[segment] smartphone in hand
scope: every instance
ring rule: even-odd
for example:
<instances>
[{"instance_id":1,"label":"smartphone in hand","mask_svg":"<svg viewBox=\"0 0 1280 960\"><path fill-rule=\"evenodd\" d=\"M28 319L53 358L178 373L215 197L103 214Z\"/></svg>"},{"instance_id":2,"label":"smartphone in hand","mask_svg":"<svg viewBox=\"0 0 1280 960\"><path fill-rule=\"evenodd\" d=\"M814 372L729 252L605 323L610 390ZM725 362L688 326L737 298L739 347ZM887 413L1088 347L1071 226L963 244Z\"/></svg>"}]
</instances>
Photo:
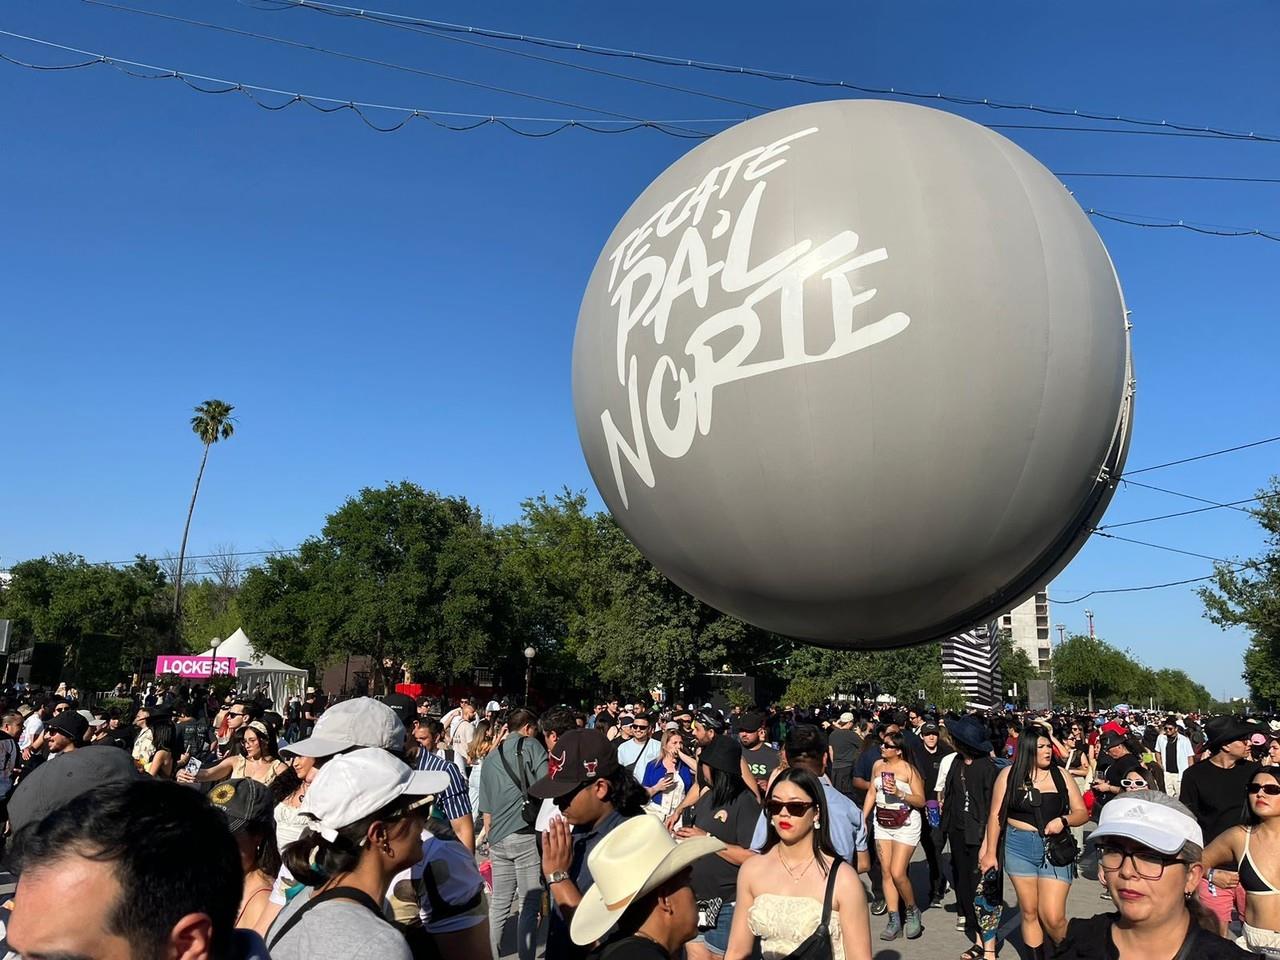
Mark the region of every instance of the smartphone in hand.
<instances>
[{"instance_id":1,"label":"smartphone in hand","mask_svg":"<svg viewBox=\"0 0 1280 960\"><path fill-rule=\"evenodd\" d=\"M690 828L694 826L695 814L693 807L686 807L681 814L681 825L685 828Z\"/></svg>"},{"instance_id":2,"label":"smartphone in hand","mask_svg":"<svg viewBox=\"0 0 1280 960\"><path fill-rule=\"evenodd\" d=\"M892 795L895 793L896 777L893 772L883 772L881 775L883 792L887 795Z\"/></svg>"},{"instance_id":3,"label":"smartphone in hand","mask_svg":"<svg viewBox=\"0 0 1280 960\"><path fill-rule=\"evenodd\" d=\"M202 764L198 757L191 756L184 768L185 772L193 777L201 768Z\"/></svg>"}]
</instances>

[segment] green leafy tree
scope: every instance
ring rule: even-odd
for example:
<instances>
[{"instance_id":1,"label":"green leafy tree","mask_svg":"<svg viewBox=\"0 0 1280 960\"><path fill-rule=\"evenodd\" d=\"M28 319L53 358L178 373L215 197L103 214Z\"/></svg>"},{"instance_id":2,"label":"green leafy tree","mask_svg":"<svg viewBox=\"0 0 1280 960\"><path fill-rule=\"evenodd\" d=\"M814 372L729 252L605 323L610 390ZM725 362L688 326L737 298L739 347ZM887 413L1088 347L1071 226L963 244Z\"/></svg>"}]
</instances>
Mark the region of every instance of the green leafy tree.
<instances>
[{"instance_id":1,"label":"green leafy tree","mask_svg":"<svg viewBox=\"0 0 1280 960\"><path fill-rule=\"evenodd\" d=\"M15 637L38 643L58 644L64 648L65 677L91 690L105 679L116 676L129 663L143 669L147 658L157 653L160 639L171 634L173 624L166 608L168 583L157 563L141 556L125 569L89 564L79 555L61 554L22 562L13 566L11 583L0 595L0 615L14 622Z\"/></svg>"},{"instance_id":2,"label":"green leafy tree","mask_svg":"<svg viewBox=\"0 0 1280 960\"><path fill-rule=\"evenodd\" d=\"M1253 701L1273 709L1280 703L1280 478L1273 477L1268 488L1259 491L1259 504L1250 511L1265 533L1265 549L1261 555L1245 565L1236 563L1216 564L1213 584L1198 590L1207 618L1220 627L1243 626L1250 635L1249 649L1245 652L1243 677L1248 683Z\"/></svg>"},{"instance_id":3,"label":"green leafy tree","mask_svg":"<svg viewBox=\"0 0 1280 960\"><path fill-rule=\"evenodd\" d=\"M1017 689L1016 700L1019 704L1025 704L1028 698L1030 682L1040 674L1023 648L1015 646L1010 631L1001 629L999 639L999 649L1001 680L1002 689L1000 693L1003 697L1007 691Z\"/></svg>"},{"instance_id":4,"label":"green leafy tree","mask_svg":"<svg viewBox=\"0 0 1280 960\"><path fill-rule=\"evenodd\" d=\"M1099 638L1076 634L1070 636L1058 646L1053 657L1054 684L1059 694L1087 699L1088 707L1092 711L1095 697L1111 697L1123 688L1129 669L1126 656Z\"/></svg>"},{"instance_id":5,"label":"green leafy tree","mask_svg":"<svg viewBox=\"0 0 1280 960\"><path fill-rule=\"evenodd\" d=\"M175 623L181 621L181 600L185 554L191 522L210 448L214 443L231 438L235 429L235 418L231 416L235 407L220 400L210 399L194 408L194 415L190 421L191 428L203 444L203 453L184 528L177 564L173 595L173 616Z\"/></svg>"},{"instance_id":6,"label":"green leafy tree","mask_svg":"<svg viewBox=\"0 0 1280 960\"><path fill-rule=\"evenodd\" d=\"M344 655L370 654L385 689L403 670L420 671L447 684L468 675L476 666L506 666L509 676L524 661L512 629L511 591L502 566L500 548L493 530L465 499L445 497L408 482L363 490L328 517L320 535L303 543L296 558L276 557L249 573L237 599L256 649L317 665L329 664Z\"/></svg>"}]
</instances>

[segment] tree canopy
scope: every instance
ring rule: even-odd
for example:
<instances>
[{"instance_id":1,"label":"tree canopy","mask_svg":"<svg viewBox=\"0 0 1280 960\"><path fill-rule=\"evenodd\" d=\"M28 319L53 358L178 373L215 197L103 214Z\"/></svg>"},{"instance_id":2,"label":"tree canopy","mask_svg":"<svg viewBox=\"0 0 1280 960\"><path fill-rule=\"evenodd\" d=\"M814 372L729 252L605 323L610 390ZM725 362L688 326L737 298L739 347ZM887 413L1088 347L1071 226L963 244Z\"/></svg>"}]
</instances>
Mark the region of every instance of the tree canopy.
<instances>
[{"instance_id":1,"label":"tree canopy","mask_svg":"<svg viewBox=\"0 0 1280 960\"><path fill-rule=\"evenodd\" d=\"M1215 564L1214 583L1198 591L1207 619L1221 627L1240 626L1249 631L1250 643L1245 655L1243 677L1248 683L1253 701L1272 709L1280 702L1280 478L1273 477L1268 487L1259 491L1259 504L1250 511L1264 532L1265 549L1262 555L1250 561Z\"/></svg>"}]
</instances>

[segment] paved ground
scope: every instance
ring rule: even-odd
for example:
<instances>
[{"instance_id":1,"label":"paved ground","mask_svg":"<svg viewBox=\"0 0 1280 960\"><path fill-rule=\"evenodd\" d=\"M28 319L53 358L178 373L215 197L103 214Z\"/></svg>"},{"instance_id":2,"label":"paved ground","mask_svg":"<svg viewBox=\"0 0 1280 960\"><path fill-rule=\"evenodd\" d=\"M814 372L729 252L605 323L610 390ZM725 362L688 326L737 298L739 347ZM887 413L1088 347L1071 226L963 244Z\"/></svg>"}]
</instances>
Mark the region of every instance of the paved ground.
<instances>
[{"instance_id":1,"label":"paved ground","mask_svg":"<svg viewBox=\"0 0 1280 960\"><path fill-rule=\"evenodd\" d=\"M943 907L927 909L923 912L924 933L919 939L884 942L877 939L885 924L885 917L872 917L873 958L879 960L957 960L970 944L962 932L955 929L954 895L949 893ZM1101 886L1097 881L1078 877L1072 885L1068 898L1068 917L1086 917L1113 910L1111 903L1100 900ZM1000 950L1001 960L1027 960L1029 954L1022 947L1018 929L1018 913L1015 905L1003 918L1000 936L1003 944ZM923 902L928 889L928 870L922 851L918 849L910 870L918 902ZM507 924L503 948L503 960L515 957L515 918ZM1005 896L1007 904L1015 900L1011 884L1006 881Z\"/></svg>"}]
</instances>

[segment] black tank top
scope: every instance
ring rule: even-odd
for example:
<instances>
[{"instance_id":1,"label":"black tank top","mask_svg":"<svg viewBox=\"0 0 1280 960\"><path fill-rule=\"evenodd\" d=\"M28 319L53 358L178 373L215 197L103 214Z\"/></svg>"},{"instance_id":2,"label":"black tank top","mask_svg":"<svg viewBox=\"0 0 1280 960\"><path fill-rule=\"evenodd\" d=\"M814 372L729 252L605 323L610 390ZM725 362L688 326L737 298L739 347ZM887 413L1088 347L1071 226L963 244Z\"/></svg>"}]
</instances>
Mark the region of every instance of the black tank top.
<instances>
[{"instance_id":1,"label":"black tank top","mask_svg":"<svg viewBox=\"0 0 1280 960\"><path fill-rule=\"evenodd\" d=\"M1028 789L1028 785L1024 784L1017 789L1008 809L1008 817L1029 823L1038 824L1047 824L1056 818L1069 813L1069 801L1061 775L1056 768L1050 768L1050 774L1057 792L1044 792L1038 789Z\"/></svg>"}]
</instances>

